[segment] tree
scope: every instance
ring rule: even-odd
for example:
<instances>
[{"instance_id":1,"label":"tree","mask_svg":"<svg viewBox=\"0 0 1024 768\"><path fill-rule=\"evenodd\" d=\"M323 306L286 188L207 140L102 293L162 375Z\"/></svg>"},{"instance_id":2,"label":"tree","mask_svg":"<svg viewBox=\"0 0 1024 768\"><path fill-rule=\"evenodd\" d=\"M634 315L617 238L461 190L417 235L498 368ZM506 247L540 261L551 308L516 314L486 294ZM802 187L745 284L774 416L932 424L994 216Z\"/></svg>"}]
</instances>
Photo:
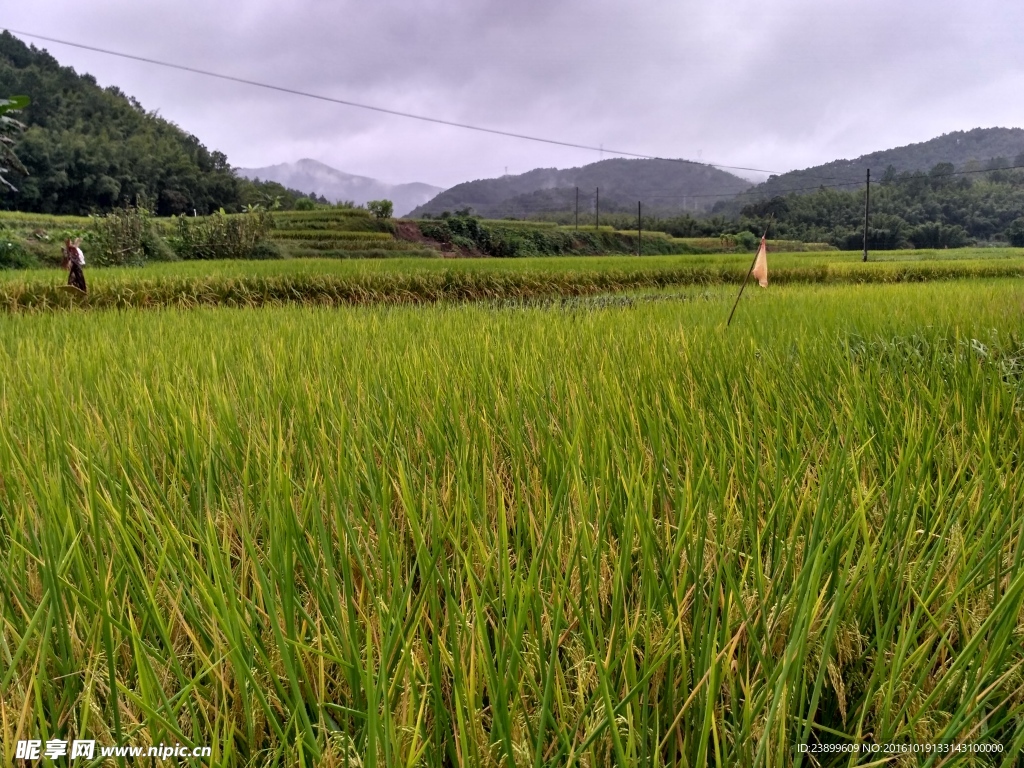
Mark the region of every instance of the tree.
<instances>
[{"instance_id":1,"label":"tree","mask_svg":"<svg viewBox=\"0 0 1024 768\"><path fill-rule=\"evenodd\" d=\"M4 142L28 172L14 193L0 182L0 209L79 215L102 212L132 204L142 193L152 202L154 211L161 215L197 211L202 215L223 207L234 212L239 209L241 184L222 153L209 150L194 136L141 107L115 88L101 89L93 78L62 66L48 53L29 47L8 32L0 31L0 82L5 93L30 93L32 101L17 118L26 127L10 137L16 143ZM1 149L5 171L15 166ZM1 127L7 136L14 126L8 122Z\"/></svg>"},{"instance_id":2,"label":"tree","mask_svg":"<svg viewBox=\"0 0 1024 768\"><path fill-rule=\"evenodd\" d=\"M384 199L385 200L375 200L367 202L367 208L373 216L379 219L387 219L392 217L393 213L393 205L392 201Z\"/></svg>"},{"instance_id":3,"label":"tree","mask_svg":"<svg viewBox=\"0 0 1024 768\"><path fill-rule=\"evenodd\" d=\"M13 148L15 141L10 134L24 129L24 125L12 117L8 113L17 112L25 108L31 102L27 96L14 96L6 99L0 99L0 183L13 191L18 191L5 176L13 170L27 175L27 171L14 153Z\"/></svg>"},{"instance_id":4,"label":"tree","mask_svg":"<svg viewBox=\"0 0 1024 768\"><path fill-rule=\"evenodd\" d=\"M1024 247L1024 217L1019 217L1012 222L1005 232L1007 239L1012 246L1017 247Z\"/></svg>"}]
</instances>

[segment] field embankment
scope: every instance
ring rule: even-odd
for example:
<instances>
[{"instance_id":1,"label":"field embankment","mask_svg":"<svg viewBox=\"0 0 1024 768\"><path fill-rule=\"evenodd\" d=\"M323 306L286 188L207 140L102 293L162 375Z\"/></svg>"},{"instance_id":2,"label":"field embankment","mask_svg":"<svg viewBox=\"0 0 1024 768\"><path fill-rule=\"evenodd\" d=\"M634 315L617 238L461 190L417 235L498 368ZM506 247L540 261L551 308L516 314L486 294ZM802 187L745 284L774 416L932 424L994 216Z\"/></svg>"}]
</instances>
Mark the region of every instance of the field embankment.
<instances>
[{"instance_id":1,"label":"field embankment","mask_svg":"<svg viewBox=\"0 0 1024 768\"><path fill-rule=\"evenodd\" d=\"M9 272L0 277L0 310L10 312L72 308L129 308L220 306L269 306L294 303L317 305L417 304L438 302L590 295L627 290L675 286L737 284L745 278L749 265L748 255L731 256L562 258L462 260L412 259L331 261L327 260L294 260L270 262L211 261L89 271L90 293L84 300L62 291L63 277L57 270ZM773 284L826 284L897 283L1002 277L1024 277L1024 258L1010 250L997 259L940 259L929 253L904 261L868 262L838 259L836 254L774 254L770 276Z\"/></svg>"}]
</instances>

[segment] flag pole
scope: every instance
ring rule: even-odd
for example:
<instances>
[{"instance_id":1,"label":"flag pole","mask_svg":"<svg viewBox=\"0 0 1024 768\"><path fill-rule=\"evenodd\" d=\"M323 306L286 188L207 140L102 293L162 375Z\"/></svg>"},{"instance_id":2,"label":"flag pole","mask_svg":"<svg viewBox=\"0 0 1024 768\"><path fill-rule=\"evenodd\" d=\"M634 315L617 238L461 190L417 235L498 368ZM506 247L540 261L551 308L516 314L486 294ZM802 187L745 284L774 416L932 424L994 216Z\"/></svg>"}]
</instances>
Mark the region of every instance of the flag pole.
<instances>
[{"instance_id":1,"label":"flag pole","mask_svg":"<svg viewBox=\"0 0 1024 768\"><path fill-rule=\"evenodd\" d=\"M743 282L737 298L731 311L727 323L727 328L730 324L743 292L756 263L758 255L760 251L760 247L759 247ZM766 227L762 240L766 239L767 233L774 214L772 214Z\"/></svg>"}]
</instances>

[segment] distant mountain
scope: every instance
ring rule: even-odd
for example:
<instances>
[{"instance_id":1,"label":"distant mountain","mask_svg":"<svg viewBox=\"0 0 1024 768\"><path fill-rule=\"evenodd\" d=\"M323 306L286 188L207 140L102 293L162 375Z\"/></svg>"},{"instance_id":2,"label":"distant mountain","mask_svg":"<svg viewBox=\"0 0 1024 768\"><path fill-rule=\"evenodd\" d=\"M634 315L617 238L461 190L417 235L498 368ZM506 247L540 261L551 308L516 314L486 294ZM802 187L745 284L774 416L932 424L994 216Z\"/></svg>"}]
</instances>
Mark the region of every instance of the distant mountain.
<instances>
[{"instance_id":1,"label":"distant mountain","mask_svg":"<svg viewBox=\"0 0 1024 768\"><path fill-rule=\"evenodd\" d=\"M488 218L521 217L539 213L574 210L576 187L580 188L580 212L593 210L596 189L600 189L601 211L634 211L639 200L652 212L672 212L707 209L721 196L736 195L752 186L749 181L707 165L667 160L609 159L581 167L561 170L552 168L538 169L522 174L462 183L443 192L411 212L410 216L434 215L470 208L475 213Z\"/></svg>"},{"instance_id":2,"label":"distant mountain","mask_svg":"<svg viewBox=\"0 0 1024 768\"><path fill-rule=\"evenodd\" d=\"M774 197L791 191L812 192L821 186L856 185L864 182L867 169L871 169L873 180L881 180L890 166L895 172L914 171L927 171L941 163L950 163L958 170L968 169L973 164L980 169L998 165L1024 165L1024 130L1017 128L977 128L969 131L952 132L928 141L872 153L850 160L837 160L823 165L774 176L754 187L742 199L748 202L753 199Z\"/></svg>"},{"instance_id":3,"label":"distant mountain","mask_svg":"<svg viewBox=\"0 0 1024 768\"><path fill-rule=\"evenodd\" d=\"M322 196L333 201L350 200L361 205L370 200L388 199L393 202L396 216L404 216L415 207L428 201L443 189L423 183L391 185L372 178L349 174L312 159L303 159L293 163L286 163L260 168L237 168L238 174L246 178L275 181L287 187Z\"/></svg>"}]
</instances>

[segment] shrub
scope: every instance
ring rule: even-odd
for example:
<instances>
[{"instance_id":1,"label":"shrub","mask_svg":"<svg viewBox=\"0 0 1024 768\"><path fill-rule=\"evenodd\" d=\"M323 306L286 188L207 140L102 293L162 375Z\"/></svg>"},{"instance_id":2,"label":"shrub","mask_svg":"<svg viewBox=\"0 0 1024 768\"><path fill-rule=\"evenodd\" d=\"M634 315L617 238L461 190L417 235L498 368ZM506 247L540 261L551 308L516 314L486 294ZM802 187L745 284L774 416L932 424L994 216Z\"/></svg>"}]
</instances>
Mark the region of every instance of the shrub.
<instances>
[{"instance_id":1,"label":"shrub","mask_svg":"<svg viewBox=\"0 0 1024 768\"><path fill-rule=\"evenodd\" d=\"M255 245L252 250L249 258L256 260L270 260L283 258L283 254L281 248L276 242L269 240L262 240Z\"/></svg>"},{"instance_id":2,"label":"shrub","mask_svg":"<svg viewBox=\"0 0 1024 768\"><path fill-rule=\"evenodd\" d=\"M222 212L202 219L178 217L175 222L176 234L170 241L179 258L189 260L238 259L252 259L257 246L264 241L272 225L272 219L266 211L261 209L229 216Z\"/></svg>"},{"instance_id":3,"label":"shrub","mask_svg":"<svg viewBox=\"0 0 1024 768\"><path fill-rule=\"evenodd\" d=\"M20 269L31 268L39 266L39 261L19 243L13 241L5 238L0 238L0 269Z\"/></svg>"},{"instance_id":4,"label":"shrub","mask_svg":"<svg viewBox=\"0 0 1024 768\"><path fill-rule=\"evenodd\" d=\"M752 251L758 246L760 239L753 233L749 231L742 231L733 236L738 246L743 250Z\"/></svg>"},{"instance_id":5,"label":"shrub","mask_svg":"<svg viewBox=\"0 0 1024 768\"><path fill-rule=\"evenodd\" d=\"M1005 236L1010 244L1015 247L1024 247L1024 217L1019 217L1011 223L1005 232Z\"/></svg>"},{"instance_id":6,"label":"shrub","mask_svg":"<svg viewBox=\"0 0 1024 768\"><path fill-rule=\"evenodd\" d=\"M301 211L313 211L316 207L315 202L309 198L299 198L294 205L294 210Z\"/></svg>"},{"instance_id":7,"label":"shrub","mask_svg":"<svg viewBox=\"0 0 1024 768\"><path fill-rule=\"evenodd\" d=\"M178 256L163 237L159 236L151 227L143 232L142 243L142 247L147 261L178 261Z\"/></svg>"},{"instance_id":8,"label":"shrub","mask_svg":"<svg viewBox=\"0 0 1024 768\"><path fill-rule=\"evenodd\" d=\"M149 211L141 206L122 209L117 209L106 215L94 218L92 228L85 238L94 252L86 254L91 263L100 266L123 265L141 265L149 259L164 260L174 255L155 231Z\"/></svg>"}]
</instances>

